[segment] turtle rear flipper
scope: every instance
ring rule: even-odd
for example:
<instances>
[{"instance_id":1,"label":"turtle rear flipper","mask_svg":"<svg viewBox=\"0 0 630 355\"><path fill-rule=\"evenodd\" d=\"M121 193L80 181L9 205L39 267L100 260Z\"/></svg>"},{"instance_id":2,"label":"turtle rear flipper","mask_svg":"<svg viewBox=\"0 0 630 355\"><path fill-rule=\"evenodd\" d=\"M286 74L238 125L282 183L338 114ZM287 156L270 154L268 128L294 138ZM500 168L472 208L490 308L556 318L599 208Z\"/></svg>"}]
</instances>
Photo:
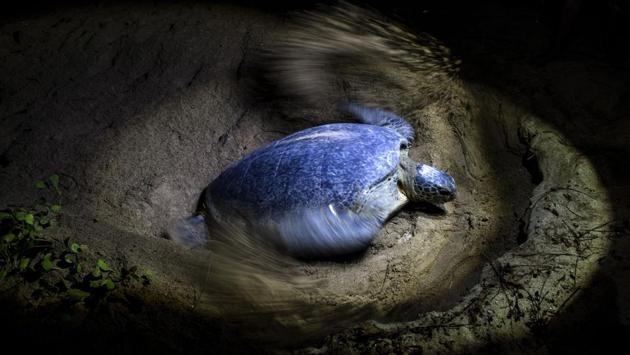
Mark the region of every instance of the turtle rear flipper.
<instances>
[{"instance_id":1,"label":"turtle rear flipper","mask_svg":"<svg viewBox=\"0 0 630 355\"><path fill-rule=\"evenodd\" d=\"M365 249L381 229L381 224L375 216L363 216L349 210L329 205L321 208L303 209L297 212L291 212L277 224L281 245L290 254L299 257L330 257L357 252Z\"/></svg>"},{"instance_id":2,"label":"turtle rear flipper","mask_svg":"<svg viewBox=\"0 0 630 355\"><path fill-rule=\"evenodd\" d=\"M192 248L196 248L203 247L207 242L209 238L208 229L203 215L196 215L180 220L168 229L168 234L170 238L177 243Z\"/></svg>"},{"instance_id":3,"label":"turtle rear flipper","mask_svg":"<svg viewBox=\"0 0 630 355\"><path fill-rule=\"evenodd\" d=\"M367 107L353 102L342 103L340 108L356 117L360 122L389 128L393 130L407 140L407 144L411 144L414 139L415 133L413 127L404 119L398 116L394 113L376 108Z\"/></svg>"}]
</instances>

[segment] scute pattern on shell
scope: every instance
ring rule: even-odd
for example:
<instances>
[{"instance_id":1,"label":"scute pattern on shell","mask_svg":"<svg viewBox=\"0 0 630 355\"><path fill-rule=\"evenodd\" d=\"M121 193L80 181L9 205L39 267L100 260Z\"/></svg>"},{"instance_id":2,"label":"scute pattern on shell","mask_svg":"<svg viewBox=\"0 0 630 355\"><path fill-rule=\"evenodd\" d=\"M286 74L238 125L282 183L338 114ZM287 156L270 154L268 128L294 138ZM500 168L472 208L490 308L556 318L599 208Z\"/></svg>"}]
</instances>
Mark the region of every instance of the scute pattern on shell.
<instances>
[{"instance_id":1,"label":"scute pattern on shell","mask_svg":"<svg viewBox=\"0 0 630 355\"><path fill-rule=\"evenodd\" d=\"M400 144L405 139L389 128L363 124L343 123L319 126L298 132L259 149L228 167L210 186L207 193L210 201L224 213L230 211L245 215L249 218L277 218L294 209L326 206L330 204L346 208L352 207L359 193L388 177L397 170L399 163Z\"/></svg>"}]
</instances>

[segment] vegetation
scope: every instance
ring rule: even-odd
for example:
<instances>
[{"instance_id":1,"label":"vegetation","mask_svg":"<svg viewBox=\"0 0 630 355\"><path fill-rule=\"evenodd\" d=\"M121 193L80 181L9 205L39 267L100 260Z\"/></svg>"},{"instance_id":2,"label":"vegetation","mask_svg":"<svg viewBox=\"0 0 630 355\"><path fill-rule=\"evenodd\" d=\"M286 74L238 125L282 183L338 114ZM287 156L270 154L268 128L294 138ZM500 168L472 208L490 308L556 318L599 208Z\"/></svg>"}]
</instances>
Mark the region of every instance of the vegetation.
<instances>
[{"instance_id":1,"label":"vegetation","mask_svg":"<svg viewBox=\"0 0 630 355\"><path fill-rule=\"evenodd\" d=\"M62 192L59 186L59 175L53 175L44 180L36 181L35 186L43 196L30 207L11 207L0 212L0 288L5 290L25 286L28 291L27 301L34 306L52 300L59 300L72 303L94 304L105 301L113 290L130 286L134 284L146 285L150 283L150 272L139 272L136 266L128 267L122 262L117 265L110 264L105 257L97 257L86 246L66 238L62 240L48 236L44 231L57 222L62 208L60 203Z\"/></svg>"}]
</instances>

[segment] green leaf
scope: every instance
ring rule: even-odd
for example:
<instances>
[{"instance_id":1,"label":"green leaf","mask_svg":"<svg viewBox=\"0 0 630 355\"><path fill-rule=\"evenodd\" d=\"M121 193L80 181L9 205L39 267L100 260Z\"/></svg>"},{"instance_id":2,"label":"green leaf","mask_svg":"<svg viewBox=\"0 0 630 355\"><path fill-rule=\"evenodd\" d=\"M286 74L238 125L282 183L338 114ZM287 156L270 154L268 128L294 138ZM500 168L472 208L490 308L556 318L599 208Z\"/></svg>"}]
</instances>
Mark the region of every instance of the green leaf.
<instances>
[{"instance_id":1,"label":"green leaf","mask_svg":"<svg viewBox=\"0 0 630 355\"><path fill-rule=\"evenodd\" d=\"M29 213L24 216L24 222L30 225L33 225L34 221L34 215Z\"/></svg>"},{"instance_id":2,"label":"green leaf","mask_svg":"<svg viewBox=\"0 0 630 355\"><path fill-rule=\"evenodd\" d=\"M100 280L94 280L89 282L89 286L92 288L99 288L101 285L102 280L98 279Z\"/></svg>"},{"instance_id":3,"label":"green leaf","mask_svg":"<svg viewBox=\"0 0 630 355\"><path fill-rule=\"evenodd\" d=\"M25 219L26 213L22 211L17 211L15 214L15 218L19 221L24 221Z\"/></svg>"},{"instance_id":4,"label":"green leaf","mask_svg":"<svg viewBox=\"0 0 630 355\"><path fill-rule=\"evenodd\" d=\"M61 205L57 204L53 204L50 208L51 212L55 213L59 213L61 210Z\"/></svg>"},{"instance_id":5,"label":"green leaf","mask_svg":"<svg viewBox=\"0 0 630 355\"><path fill-rule=\"evenodd\" d=\"M80 301L81 301L90 296L90 293L79 289L69 289L67 292L68 296L75 300Z\"/></svg>"},{"instance_id":6,"label":"green leaf","mask_svg":"<svg viewBox=\"0 0 630 355\"><path fill-rule=\"evenodd\" d=\"M41 263L42 268L46 271L50 271L53 267L54 266L52 261L50 260L51 254L49 253L50 254L46 254L42 260Z\"/></svg>"},{"instance_id":7,"label":"green leaf","mask_svg":"<svg viewBox=\"0 0 630 355\"><path fill-rule=\"evenodd\" d=\"M57 188L59 185L59 175L55 174L48 176L48 181L52 184L54 188Z\"/></svg>"},{"instance_id":8,"label":"green leaf","mask_svg":"<svg viewBox=\"0 0 630 355\"><path fill-rule=\"evenodd\" d=\"M81 273L82 271L82 267L81 265L77 263L75 267L75 271L78 273Z\"/></svg>"},{"instance_id":9,"label":"green leaf","mask_svg":"<svg viewBox=\"0 0 630 355\"><path fill-rule=\"evenodd\" d=\"M12 217L12 214L10 213L4 212L0 212L0 220L8 219Z\"/></svg>"},{"instance_id":10,"label":"green leaf","mask_svg":"<svg viewBox=\"0 0 630 355\"><path fill-rule=\"evenodd\" d=\"M20 260L19 269L20 271L24 271L28 266L30 262L30 259L28 258L23 258Z\"/></svg>"},{"instance_id":11,"label":"green leaf","mask_svg":"<svg viewBox=\"0 0 630 355\"><path fill-rule=\"evenodd\" d=\"M5 270L0 270L0 280L3 280L7 275L7 271Z\"/></svg>"},{"instance_id":12,"label":"green leaf","mask_svg":"<svg viewBox=\"0 0 630 355\"><path fill-rule=\"evenodd\" d=\"M16 237L13 233L9 233L5 235L1 238L6 242L9 243L13 241Z\"/></svg>"},{"instance_id":13,"label":"green leaf","mask_svg":"<svg viewBox=\"0 0 630 355\"><path fill-rule=\"evenodd\" d=\"M48 179L55 190L58 190L59 178L60 177L56 174L52 174Z\"/></svg>"},{"instance_id":14,"label":"green leaf","mask_svg":"<svg viewBox=\"0 0 630 355\"><path fill-rule=\"evenodd\" d=\"M108 290L112 290L115 288L115 284L114 283L111 279L108 278L103 280L102 279L101 286L107 289Z\"/></svg>"},{"instance_id":15,"label":"green leaf","mask_svg":"<svg viewBox=\"0 0 630 355\"><path fill-rule=\"evenodd\" d=\"M45 182L41 180L37 180L39 181L36 181L35 186L37 189L42 189L46 188Z\"/></svg>"},{"instance_id":16,"label":"green leaf","mask_svg":"<svg viewBox=\"0 0 630 355\"><path fill-rule=\"evenodd\" d=\"M72 243L70 246L70 251L75 254L78 254L81 250L81 249L80 245L76 243Z\"/></svg>"},{"instance_id":17,"label":"green leaf","mask_svg":"<svg viewBox=\"0 0 630 355\"><path fill-rule=\"evenodd\" d=\"M90 281L89 286L92 288L104 288L108 290L112 290L115 288L115 284L112 279L107 278L103 279L102 279Z\"/></svg>"},{"instance_id":18,"label":"green leaf","mask_svg":"<svg viewBox=\"0 0 630 355\"><path fill-rule=\"evenodd\" d=\"M97 278L100 277L101 277L101 271L98 267L94 269L91 274L92 274L92 276Z\"/></svg>"},{"instance_id":19,"label":"green leaf","mask_svg":"<svg viewBox=\"0 0 630 355\"><path fill-rule=\"evenodd\" d=\"M96 263L97 266L100 270L105 271L110 271L112 270L105 260L101 259L98 259Z\"/></svg>"},{"instance_id":20,"label":"green leaf","mask_svg":"<svg viewBox=\"0 0 630 355\"><path fill-rule=\"evenodd\" d=\"M69 253L64 255L64 261L69 264L75 263L74 262L74 258L76 257L72 254Z\"/></svg>"}]
</instances>

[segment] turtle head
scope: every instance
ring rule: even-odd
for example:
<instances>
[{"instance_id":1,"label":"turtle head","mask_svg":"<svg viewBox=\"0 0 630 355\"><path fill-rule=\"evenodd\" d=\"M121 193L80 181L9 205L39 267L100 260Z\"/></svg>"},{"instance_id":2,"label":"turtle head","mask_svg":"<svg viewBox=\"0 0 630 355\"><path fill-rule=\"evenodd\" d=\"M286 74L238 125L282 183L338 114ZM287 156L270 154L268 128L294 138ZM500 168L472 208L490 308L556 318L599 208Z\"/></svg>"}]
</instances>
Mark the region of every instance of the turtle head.
<instances>
[{"instance_id":1,"label":"turtle head","mask_svg":"<svg viewBox=\"0 0 630 355\"><path fill-rule=\"evenodd\" d=\"M420 163L416 165L416 173L413 182L413 195L412 200L420 202L426 202L438 204L453 200L456 196L456 188L454 179L451 176L444 172L427 165Z\"/></svg>"}]
</instances>

